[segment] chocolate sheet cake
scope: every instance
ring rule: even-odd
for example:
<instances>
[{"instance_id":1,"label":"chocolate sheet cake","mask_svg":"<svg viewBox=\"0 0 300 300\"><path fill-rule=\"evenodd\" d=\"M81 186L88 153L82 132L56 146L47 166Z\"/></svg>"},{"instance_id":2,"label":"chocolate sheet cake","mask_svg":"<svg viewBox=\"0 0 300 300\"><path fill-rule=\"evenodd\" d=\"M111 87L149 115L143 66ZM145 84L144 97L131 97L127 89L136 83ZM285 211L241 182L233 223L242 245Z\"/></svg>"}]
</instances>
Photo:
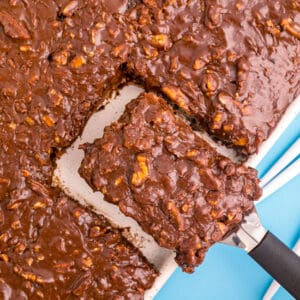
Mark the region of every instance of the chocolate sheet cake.
<instances>
[{"instance_id":1,"label":"chocolate sheet cake","mask_svg":"<svg viewBox=\"0 0 300 300\"><path fill-rule=\"evenodd\" d=\"M288 105L299 93L299 46L300 36L299 1L218 1L194 0L190 1L64 0L2 0L0 4L0 247L0 297L24 299L32 298L61 299L77 297L83 299L91 298L104 299L142 298L145 290L151 287L157 273L136 248L130 245L102 216L98 216L65 196L62 191L51 186L55 160L79 136L91 114L103 106L109 95L129 78L143 84L147 89L162 93L188 115L193 118L212 135L247 156L255 151L276 125ZM210 229L200 233L190 253L185 249L179 249L174 241L162 237L161 244L178 250L178 261L187 272L200 262L207 247L218 239L253 206L251 200L259 195L247 189L247 184L255 184L255 172L227 161L219 165L217 153L212 169L223 174L225 182L238 175L237 179L229 183L231 196L243 185L242 199L228 202L233 205L233 219L229 220L227 203L220 200L225 206L209 215ZM170 221L169 229L174 230L173 226L179 226L179 241L183 237L181 229L187 230L190 244L193 238L192 229L188 229L189 217L177 220L173 215L178 203L171 202L165 208ZM197 157L180 157L187 165L199 168ZM189 129L185 129L189 133L186 139L196 141L194 147L204 147ZM206 189L186 180L188 186L180 188L186 193L192 188ZM141 157L139 162L143 167L137 170L136 180L140 181L140 172L147 166ZM169 157L177 157L176 147L171 138L169 148L174 150ZM173 122L180 122L167 108ZM127 197L118 200L119 204L128 201ZM200 181L207 177L205 171L201 176ZM223 197L212 194L213 199ZM65 258L74 258L73 263ZM103 161L110 160L109 154Z\"/></svg>"},{"instance_id":2,"label":"chocolate sheet cake","mask_svg":"<svg viewBox=\"0 0 300 300\"><path fill-rule=\"evenodd\" d=\"M141 253L122 237L121 230L113 228L103 216L97 216L88 208L82 207L58 190L51 187L52 176L56 157L80 134L87 119L94 110L101 106L106 96L121 82L119 69L126 55L126 47L118 50L118 46L125 43L125 33L119 13L127 9L127 1L120 1L113 6L108 5L109 1L1 1L0 8L0 201L0 299L143 299L144 292L151 287L157 274L153 266L147 262Z\"/></svg>"},{"instance_id":3,"label":"chocolate sheet cake","mask_svg":"<svg viewBox=\"0 0 300 300\"><path fill-rule=\"evenodd\" d=\"M1 204L0 265L0 299L7 299L143 299L144 291L151 287L157 273L145 259L140 252L122 237L120 230L113 228L103 216L96 215L90 210L79 205L59 191L52 189L32 180L28 180L27 187L14 193L14 197L9 200L2 200Z\"/></svg>"}]
</instances>

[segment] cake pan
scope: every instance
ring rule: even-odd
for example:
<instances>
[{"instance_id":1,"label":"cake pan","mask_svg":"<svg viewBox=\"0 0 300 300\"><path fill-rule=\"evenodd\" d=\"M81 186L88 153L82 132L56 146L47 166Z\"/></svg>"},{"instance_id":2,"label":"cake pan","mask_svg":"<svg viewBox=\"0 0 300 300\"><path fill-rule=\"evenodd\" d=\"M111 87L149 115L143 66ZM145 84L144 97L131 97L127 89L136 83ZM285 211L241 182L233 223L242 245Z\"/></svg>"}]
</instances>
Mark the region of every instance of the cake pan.
<instances>
[{"instance_id":1,"label":"cake pan","mask_svg":"<svg viewBox=\"0 0 300 300\"><path fill-rule=\"evenodd\" d=\"M102 214L114 225L122 228L126 228L123 233L125 237L138 247L148 260L155 265L160 274L157 278L152 288L145 293L145 300L153 299L154 297L175 270L177 266L174 260L174 253L166 249L160 247L151 236L142 231L138 224L133 220L123 215L119 210L117 206L104 201L102 194L98 192L94 193L84 180L78 175L78 169L83 158L84 152L78 149L79 144L90 143L102 136L104 127L117 120L123 112L126 104L143 92L143 89L135 85L127 85L119 91L117 96L113 95L104 109L94 113L86 125L82 135L73 144L61 157L57 162L57 166L54 173L53 184L62 188L68 195L82 204L90 206L95 212ZM249 158L246 164L253 167L257 167L260 162L286 129L300 112L300 97L298 97L288 108L270 137L260 146L259 153L254 155ZM221 153L235 161L239 160L234 151L227 148L216 143L205 133L199 133L200 136L205 139Z\"/></svg>"}]
</instances>

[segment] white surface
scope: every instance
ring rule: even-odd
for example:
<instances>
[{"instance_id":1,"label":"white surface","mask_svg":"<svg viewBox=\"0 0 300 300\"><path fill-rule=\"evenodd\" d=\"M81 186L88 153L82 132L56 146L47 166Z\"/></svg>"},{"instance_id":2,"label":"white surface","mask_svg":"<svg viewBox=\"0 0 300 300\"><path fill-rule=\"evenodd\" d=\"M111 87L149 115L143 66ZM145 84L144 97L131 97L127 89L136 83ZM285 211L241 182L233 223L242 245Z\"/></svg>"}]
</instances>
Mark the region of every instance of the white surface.
<instances>
[{"instance_id":1,"label":"white surface","mask_svg":"<svg viewBox=\"0 0 300 300\"><path fill-rule=\"evenodd\" d=\"M159 247L151 237L142 231L138 224L133 220L122 215L116 206L104 201L101 193L94 193L86 183L79 175L77 171L83 158L83 151L78 150L79 145L86 142L93 142L95 138L101 137L103 132L103 128L119 118L123 111L126 104L131 100L137 97L142 90L141 88L131 85L123 88L119 93L118 97L109 102L104 109L94 114L90 119L85 128L83 133L57 162L57 167L54 174L54 181L55 185L59 186L71 197L84 205L90 205L95 211L100 213L107 217L112 223L121 227L130 227L130 232L126 236L133 244L139 248L149 261L155 265L160 274L156 280L152 288L146 292L145 299L149 300L153 298L166 281L176 269L176 265L173 259L175 255L170 251ZM279 137L296 116L300 108L300 97L293 103L268 141L263 144L259 155L253 156L247 163L255 168ZM207 134L198 133L211 143L218 151L234 160L237 160L232 151L212 141Z\"/></svg>"},{"instance_id":2,"label":"white surface","mask_svg":"<svg viewBox=\"0 0 300 300\"><path fill-rule=\"evenodd\" d=\"M276 293L280 287L280 285L277 281L273 280L270 286L266 292L263 298L263 300L271 300ZM300 238L293 249L293 250L296 254L300 256Z\"/></svg>"},{"instance_id":3,"label":"white surface","mask_svg":"<svg viewBox=\"0 0 300 300\"><path fill-rule=\"evenodd\" d=\"M264 187L274 178L283 170L299 155L300 155L300 138L298 138L298 139L282 156L272 167L265 175L261 180L260 184L262 188Z\"/></svg>"},{"instance_id":4,"label":"white surface","mask_svg":"<svg viewBox=\"0 0 300 300\"><path fill-rule=\"evenodd\" d=\"M257 204L263 201L272 194L283 186L290 181L295 177L300 174L300 158L299 158L283 171L276 176L267 184L263 187L263 194L259 201L255 203Z\"/></svg>"},{"instance_id":5,"label":"white surface","mask_svg":"<svg viewBox=\"0 0 300 300\"><path fill-rule=\"evenodd\" d=\"M275 129L270 136L265 142L263 142L259 150L259 153L251 156L248 160L247 164L250 166L256 167L262 160L276 142L282 134L293 121L300 112L300 97L299 95L292 103L288 108L278 124L277 125Z\"/></svg>"}]
</instances>

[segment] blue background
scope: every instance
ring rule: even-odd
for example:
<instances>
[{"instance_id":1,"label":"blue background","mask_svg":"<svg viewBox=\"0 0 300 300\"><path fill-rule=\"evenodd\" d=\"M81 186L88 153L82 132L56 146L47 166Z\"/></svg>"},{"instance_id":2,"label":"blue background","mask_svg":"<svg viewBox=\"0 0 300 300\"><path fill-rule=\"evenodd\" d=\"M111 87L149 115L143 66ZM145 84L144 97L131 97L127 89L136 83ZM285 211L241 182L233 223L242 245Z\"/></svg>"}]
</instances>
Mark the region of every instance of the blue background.
<instances>
[{"instance_id":1,"label":"blue background","mask_svg":"<svg viewBox=\"0 0 300 300\"><path fill-rule=\"evenodd\" d=\"M254 300L261 299L266 291L272 280L272 278L247 255L243 250L219 244L212 247L209 251L203 264L191 275L185 274L178 268L156 297L156 300L179 300L183 299L190 300L198 299L213 300L225 299L236 300ZM300 236L300 176L298 176L264 201L257 206L257 209L264 226L271 231L290 247L294 245ZM258 167L261 177L300 135L300 115L286 131ZM276 300L286 300L293 299L282 287L273 299Z\"/></svg>"}]
</instances>

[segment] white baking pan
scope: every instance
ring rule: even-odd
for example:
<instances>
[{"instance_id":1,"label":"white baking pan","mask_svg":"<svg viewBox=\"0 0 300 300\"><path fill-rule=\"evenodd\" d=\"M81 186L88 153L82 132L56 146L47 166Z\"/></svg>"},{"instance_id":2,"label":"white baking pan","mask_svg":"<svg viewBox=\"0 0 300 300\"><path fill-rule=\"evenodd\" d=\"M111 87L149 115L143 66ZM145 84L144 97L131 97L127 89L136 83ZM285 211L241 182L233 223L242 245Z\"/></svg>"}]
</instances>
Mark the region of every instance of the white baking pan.
<instances>
[{"instance_id":1,"label":"white baking pan","mask_svg":"<svg viewBox=\"0 0 300 300\"><path fill-rule=\"evenodd\" d=\"M82 204L91 206L94 211L102 214L110 220L112 224L123 228L126 227L124 234L135 246L139 248L148 260L155 265L160 274L157 278L152 288L146 292L145 299L149 300L153 298L176 269L176 264L174 261L174 254L170 251L159 247L152 237L142 231L138 224L130 218L126 217L119 211L118 207L103 200L103 195L98 192L94 193L84 180L78 175L78 169L84 156L83 151L77 149L79 145L88 142L92 143L97 138L102 136L104 127L117 120L123 112L126 104L137 96L144 90L134 85L129 85L120 90L118 96L110 101L103 110L93 114L86 126L83 133L57 162L57 167L54 174L54 184L61 187L68 195ZM248 160L247 164L253 167L256 167L284 131L295 118L300 111L300 97L298 97L290 106L274 131L267 141L262 144L258 154L253 156ZM205 134L198 133L207 140L223 154L236 161L238 158L234 156L234 152L214 142Z\"/></svg>"}]
</instances>

